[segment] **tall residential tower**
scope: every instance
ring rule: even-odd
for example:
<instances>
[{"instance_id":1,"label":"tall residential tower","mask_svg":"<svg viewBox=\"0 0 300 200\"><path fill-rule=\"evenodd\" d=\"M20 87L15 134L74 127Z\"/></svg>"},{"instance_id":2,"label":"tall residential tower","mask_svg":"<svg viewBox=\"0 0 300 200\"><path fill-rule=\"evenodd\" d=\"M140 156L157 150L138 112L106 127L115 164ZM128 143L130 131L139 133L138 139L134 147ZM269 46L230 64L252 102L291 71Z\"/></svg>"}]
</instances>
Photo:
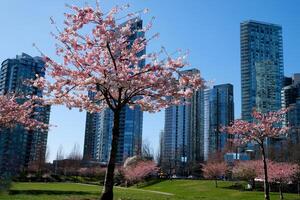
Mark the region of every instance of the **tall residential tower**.
<instances>
[{"instance_id":1,"label":"tall residential tower","mask_svg":"<svg viewBox=\"0 0 300 200\"><path fill-rule=\"evenodd\" d=\"M241 83L242 105L242 120L252 121L252 117L251 114L254 107L262 112L278 110L281 106L281 90L284 81L283 72L284 68L283 61L282 27L278 25L250 20L248 21L242 22L240 26L241 30Z\"/></svg>"},{"instance_id":2,"label":"tall residential tower","mask_svg":"<svg viewBox=\"0 0 300 200\"><path fill-rule=\"evenodd\" d=\"M174 173L181 174L186 172L188 167L194 163L203 161L204 157L204 103L203 98L204 93L202 88L201 90L195 91L191 99L182 99L183 103L182 105L168 107L165 111L165 123L163 143L163 151L164 149L162 160L163 168L170 173ZM192 69L181 72L184 73L199 73L199 70L196 69Z\"/></svg>"},{"instance_id":3,"label":"tall residential tower","mask_svg":"<svg viewBox=\"0 0 300 200\"><path fill-rule=\"evenodd\" d=\"M47 140L47 132L33 131L28 131L19 125L12 129L0 129L0 174L15 175L24 170L31 164L37 164L44 163L45 159ZM15 59L8 59L2 62L0 80L0 90L1 94L13 93L27 95L33 94L35 95L42 96L42 91L26 84L24 84L24 81L30 79L35 79L36 75L43 76L45 75L44 68L44 61L39 57L32 57L24 53L21 55L17 55ZM44 107L39 107L34 117L46 123L49 123L50 107L46 106Z\"/></svg>"},{"instance_id":4,"label":"tall residential tower","mask_svg":"<svg viewBox=\"0 0 300 200\"><path fill-rule=\"evenodd\" d=\"M289 108L289 110L287 114L286 115L285 125L291 126L290 127L290 138L293 143L299 145L300 141L300 73L298 73L293 75L292 82L290 85L285 86L282 90L282 107L285 108Z\"/></svg>"},{"instance_id":5,"label":"tall residential tower","mask_svg":"<svg viewBox=\"0 0 300 200\"><path fill-rule=\"evenodd\" d=\"M234 107L233 88L233 84L220 84L222 85L217 85L212 88L210 92L209 103L209 136L208 140L209 146L209 153L214 154L212 153L221 152L228 148L228 143L229 135L221 131L221 127L229 126L232 121L233 123L234 117Z\"/></svg>"}]
</instances>

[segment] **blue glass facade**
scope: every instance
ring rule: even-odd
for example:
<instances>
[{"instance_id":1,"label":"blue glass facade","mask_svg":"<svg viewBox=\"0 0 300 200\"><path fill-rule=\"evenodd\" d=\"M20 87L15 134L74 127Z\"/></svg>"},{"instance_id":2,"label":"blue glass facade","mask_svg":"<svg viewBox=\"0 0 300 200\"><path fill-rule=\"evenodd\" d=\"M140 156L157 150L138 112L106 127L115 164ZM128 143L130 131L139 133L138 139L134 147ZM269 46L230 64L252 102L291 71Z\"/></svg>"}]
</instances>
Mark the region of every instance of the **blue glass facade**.
<instances>
[{"instance_id":1,"label":"blue glass facade","mask_svg":"<svg viewBox=\"0 0 300 200\"><path fill-rule=\"evenodd\" d=\"M261 109L261 111L279 110L281 106L281 97L280 93L283 86L284 79L283 78L283 68L284 70L283 61L282 36L282 30L281 26L267 23L249 20L241 23L241 82L242 104L242 120L252 121L251 115L253 108Z\"/></svg>"},{"instance_id":2,"label":"blue glass facade","mask_svg":"<svg viewBox=\"0 0 300 200\"><path fill-rule=\"evenodd\" d=\"M241 23L240 27L241 33L241 82L242 104L242 119L248 121L252 121L253 119L251 114L254 108L263 113L273 111L278 111L281 107L281 90L283 87L285 81L284 77L283 52L282 27L279 25L249 20ZM267 149L280 149L280 140L268 139L265 142ZM250 142L247 148L254 150L256 156L259 157L258 147L251 143Z\"/></svg>"},{"instance_id":3,"label":"blue glass facade","mask_svg":"<svg viewBox=\"0 0 300 200\"><path fill-rule=\"evenodd\" d=\"M204 90L204 95L203 106L204 104L203 113L203 118L204 118L203 122L204 132L204 137L203 135L204 140L201 144L201 147L203 144L203 147L204 161L208 160L210 151L209 147L210 141L209 143L210 137L210 100L210 96L211 90L212 89L208 88Z\"/></svg>"},{"instance_id":4,"label":"blue glass facade","mask_svg":"<svg viewBox=\"0 0 300 200\"><path fill-rule=\"evenodd\" d=\"M229 84L223 84L221 85L217 85L213 87L210 91L209 100L209 140L208 138L209 144L209 154L212 154L218 151L223 151L227 147L229 136L225 133L220 130L222 127L227 126L234 120L234 110L233 89L233 85Z\"/></svg>"},{"instance_id":5,"label":"blue glass facade","mask_svg":"<svg viewBox=\"0 0 300 200\"><path fill-rule=\"evenodd\" d=\"M282 90L282 107L285 108L289 108L289 112L286 114L285 121L284 125L288 125L290 128L290 132L289 136L291 140L294 144L299 144L300 142L300 74L298 73L293 76L292 83L289 85L285 86Z\"/></svg>"},{"instance_id":6,"label":"blue glass facade","mask_svg":"<svg viewBox=\"0 0 300 200\"><path fill-rule=\"evenodd\" d=\"M0 174L10 174L14 175L28 167L31 163L38 162L44 162L47 142L47 132L31 131L32 132L26 131L22 126L18 126L13 129L0 129ZM34 79L37 73L40 76L44 76L44 63L41 57L32 57L23 53L22 55L18 55L15 59L8 59L2 62L0 81L0 92L4 94L12 92L25 95L34 94L42 96L42 91L24 84L24 81L28 79ZM34 117L45 123L49 123L50 107L41 107L36 110L37 113Z\"/></svg>"},{"instance_id":7,"label":"blue glass facade","mask_svg":"<svg viewBox=\"0 0 300 200\"><path fill-rule=\"evenodd\" d=\"M204 157L204 120L203 113L204 106L203 97L204 93L203 89L198 91L195 91L193 97L190 99L185 99L181 100L184 101L182 105L175 106L171 106L165 109L165 124L163 137L162 141L163 141L161 149L163 149L162 162L163 168L169 173L173 173L180 174L187 170L187 166L195 162L199 162L203 161ZM181 72L184 73L199 73L199 71L195 69L192 69Z\"/></svg>"},{"instance_id":8,"label":"blue glass facade","mask_svg":"<svg viewBox=\"0 0 300 200\"><path fill-rule=\"evenodd\" d=\"M175 165L176 152L177 142L177 135L178 129L177 120L178 110L176 106L172 106L165 109L165 119L164 128L163 141L161 149L163 149L162 156L162 163L163 167L167 169L168 167L169 172L167 173L171 173Z\"/></svg>"}]
</instances>

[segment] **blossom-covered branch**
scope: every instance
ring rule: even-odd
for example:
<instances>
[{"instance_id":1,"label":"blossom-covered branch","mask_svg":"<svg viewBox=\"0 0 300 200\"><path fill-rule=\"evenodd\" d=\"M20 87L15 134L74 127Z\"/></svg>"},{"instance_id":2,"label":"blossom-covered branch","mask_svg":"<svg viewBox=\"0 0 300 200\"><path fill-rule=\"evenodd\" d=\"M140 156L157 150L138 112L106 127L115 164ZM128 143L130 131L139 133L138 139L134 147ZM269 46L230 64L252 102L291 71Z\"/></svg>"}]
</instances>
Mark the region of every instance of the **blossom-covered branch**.
<instances>
[{"instance_id":1,"label":"blossom-covered branch","mask_svg":"<svg viewBox=\"0 0 300 200\"><path fill-rule=\"evenodd\" d=\"M8 94L4 95L0 95L0 127L3 128L12 128L16 126L17 125L21 125L25 128L29 130L46 130L48 129L48 125L34 118L36 114L35 108L39 106L33 102L38 100L36 99L26 99L18 97L12 94Z\"/></svg>"},{"instance_id":2,"label":"blossom-covered branch","mask_svg":"<svg viewBox=\"0 0 300 200\"><path fill-rule=\"evenodd\" d=\"M35 85L46 89L48 95L52 96L51 103L64 104L69 108L76 107L93 112L101 110L107 107L114 109L129 103L131 106L138 105L145 111L156 111L173 104L179 104L182 97L191 97L193 91L203 86L204 82L200 77L200 74L180 74L180 70L187 64L185 60L185 55L180 55L176 58L172 58L162 52L145 54L145 48L151 40L146 40L144 34L152 27L152 21L144 28L133 30L133 26L140 20L132 14L127 14L129 19L125 24L118 25L116 21L116 16L122 11L126 9L128 5L121 7L115 7L107 14L91 7L80 8L75 6L68 6L74 12L65 14L66 17L65 26L61 31L57 27L58 33L53 35L58 40L57 49L57 54L63 58L63 62L59 63L45 56L46 63L48 74L54 78L54 83L46 82L43 77L37 80ZM88 97L87 90L95 93L93 100ZM133 34L138 34L142 36L131 39ZM146 59L148 63L141 67L141 63ZM87 28L90 32L86 33ZM93 27L89 27L92 23Z\"/></svg>"}]
</instances>

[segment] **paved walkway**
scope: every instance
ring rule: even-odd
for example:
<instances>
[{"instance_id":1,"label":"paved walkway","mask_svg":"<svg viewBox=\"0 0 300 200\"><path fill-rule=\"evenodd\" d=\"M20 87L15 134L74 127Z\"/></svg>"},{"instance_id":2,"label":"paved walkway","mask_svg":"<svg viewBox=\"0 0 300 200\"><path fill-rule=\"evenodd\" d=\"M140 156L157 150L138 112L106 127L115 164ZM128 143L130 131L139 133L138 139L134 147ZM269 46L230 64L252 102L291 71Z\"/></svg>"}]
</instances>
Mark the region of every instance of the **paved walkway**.
<instances>
[{"instance_id":1,"label":"paved walkway","mask_svg":"<svg viewBox=\"0 0 300 200\"><path fill-rule=\"evenodd\" d=\"M140 191L153 193L165 195L172 196L175 194L171 193L157 191L149 190L135 188L131 188L116 186L113 187L116 188L120 189L129 190ZM98 185L89 184L81 183L77 183L77 184L89 186L96 186Z\"/></svg>"},{"instance_id":2,"label":"paved walkway","mask_svg":"<svg viewBox=\"0 0 300 200\"><path fill-rule=\"evenodd\" d=\"M115 188L129 190L141 191L153 193L166 195L171 196L175 195L172 193L163 192L150 190L141 189L135 188L129 188L123 187L115 186Z\"/></svg>"}]
</instances>

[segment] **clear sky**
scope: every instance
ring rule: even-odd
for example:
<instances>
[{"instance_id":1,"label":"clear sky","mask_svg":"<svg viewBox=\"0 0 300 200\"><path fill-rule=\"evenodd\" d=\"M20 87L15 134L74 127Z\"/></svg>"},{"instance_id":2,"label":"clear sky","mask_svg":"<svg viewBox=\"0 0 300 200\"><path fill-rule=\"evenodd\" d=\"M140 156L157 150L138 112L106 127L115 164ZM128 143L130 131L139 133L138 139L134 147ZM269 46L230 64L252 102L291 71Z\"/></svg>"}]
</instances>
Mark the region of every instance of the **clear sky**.
<instances>
[{"instance_id":1,"label":"clear sky","mask_svg":"<svg viewBox=\"0 0 300 200\"><path fill-rule=\"evenodd\" d=\"M113 0L100 0L101 6L106 10L112 6L118 4L130 3L133 10L139 10L143 8L150 8L150 13L143 19L148 20L151 16L156 16L153 32L160 32L160 38L156 40L148 47L147 51L164 46L171 52L179 48L190 50L189 62L192 66L200 69L203 77L207 80L213 80L215 84L230 83L234 84L235 106L235 114L237 119L240 115L241 100L240 93L240 47L239 28L240 22L250 19L283 25L284 66L285 76L300 71L300 0L294 0L133 0L129 1ZM7 0L0 0L0 7L0 58L1 62L7 58L13 58L17 54L24 52L34 56L39 54L31 45L35 42L43 52L55 58L54 42L49 33L54 30L48 18L52 15L60 25L63 21L63 13L67 10L64 5L69 4L84 5L85 1L94 4L94 0ZM59 145L63 145L65 153L68 154L75 143L83 147L86 113L75 110L70 111L62 107L53 107L51 112L50 123L57 126L50 130L48 138L48 145L50 149L50 160L55 159L56 152ZM144 113L143 132L143 139L149 141L154 149L158 148L159 131L164 128L164 112L153 114Z\"/></svg>"}]
</instances>

